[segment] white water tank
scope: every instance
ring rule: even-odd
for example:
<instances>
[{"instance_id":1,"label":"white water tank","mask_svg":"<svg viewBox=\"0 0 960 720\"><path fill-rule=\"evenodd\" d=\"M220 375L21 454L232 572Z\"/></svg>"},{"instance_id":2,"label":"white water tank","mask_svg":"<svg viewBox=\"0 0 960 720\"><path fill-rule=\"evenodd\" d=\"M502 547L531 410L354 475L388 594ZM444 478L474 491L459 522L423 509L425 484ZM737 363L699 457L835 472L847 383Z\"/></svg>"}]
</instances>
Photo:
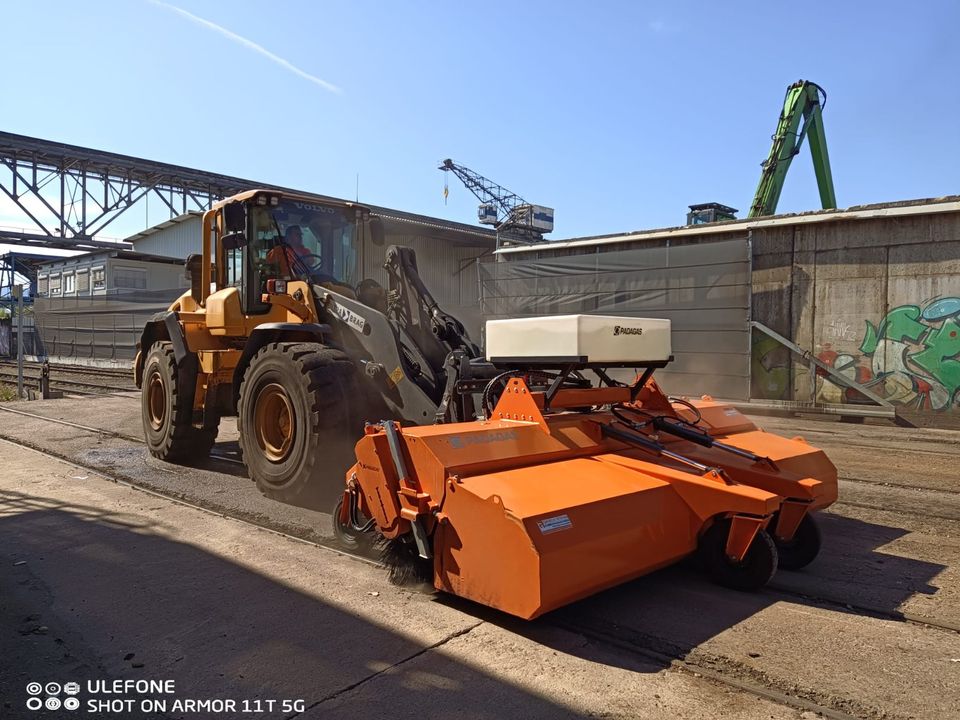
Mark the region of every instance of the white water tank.
<instances>
[{"instance_id":1,"label":"white water tank","mask_svg":"<svg viewBox=\"0 0 960 720\"><path fill-rule=\"evenodd\" d=\"M671 355L671 321L664 319L575 314L570 315L534 317L486 321L486 356L489 361L561 361L574 363L649 364L667 362Z\"/></svg>"}]
</instances>

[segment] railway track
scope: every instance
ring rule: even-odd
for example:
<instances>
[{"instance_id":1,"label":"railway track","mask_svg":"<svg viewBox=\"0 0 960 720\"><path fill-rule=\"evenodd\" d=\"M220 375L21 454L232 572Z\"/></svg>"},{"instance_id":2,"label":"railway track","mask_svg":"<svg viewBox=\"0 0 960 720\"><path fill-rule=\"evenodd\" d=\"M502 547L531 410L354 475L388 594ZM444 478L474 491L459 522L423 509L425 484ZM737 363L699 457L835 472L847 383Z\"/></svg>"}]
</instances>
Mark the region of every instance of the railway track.
<instances>
[{"instance_id":1,"label":"railway track","mask_svg":"<svg viewBox=\"0 0 960 720\"><path fill-rule=\"evenodd\" d=\"M624 635L623 627L609 628L595 618L570 618L571 612L561 611L553 616L547 616L542 622L577 634L597 643L662 664L676 671L692 674L699 678L804 711L811 711L834 720L848 720L855 717L882 717L871 708L857 707L852 715L848 699L818 696L813 690L783 686L733 658L715 657L698 652L678 653L669 638ZM347 556L368 564L379 564L371 557L343 549L331 538L318 540L283 531L271 526L268 517L257 520L205 506L145 485L118 472L106 470L19 440L1 438L6 442L11 442L67 463L103 478L208 513L260 528L295 541ZM849 598L821 594L811 595L779 585L774 581L765 592L832 610L921 626L937 632L960 633L960 627L944 619L860 605ZM0 411L17 414L87 432L100 437L108 437L143 445L141 437L1 406ZM214 461L237 465L243 465L237 458L213 452Z\"/></svg>"},{"instance_id":2,"label":"railway track","mask_svg":"<svg viewBox=\"0 0 960 720\"><path fill-rule=\"evenodd\" d=\"M69 394L82 395L94 395L135 390L133 379L129 371L121 369L55 365L50 365L50 388ZM16 361L0 361L0 383L16 385L18 378ZM29 363L24 365L24 385L38 390L41 374L41 365L37 363Z\"/></svg>"}]
</instances>

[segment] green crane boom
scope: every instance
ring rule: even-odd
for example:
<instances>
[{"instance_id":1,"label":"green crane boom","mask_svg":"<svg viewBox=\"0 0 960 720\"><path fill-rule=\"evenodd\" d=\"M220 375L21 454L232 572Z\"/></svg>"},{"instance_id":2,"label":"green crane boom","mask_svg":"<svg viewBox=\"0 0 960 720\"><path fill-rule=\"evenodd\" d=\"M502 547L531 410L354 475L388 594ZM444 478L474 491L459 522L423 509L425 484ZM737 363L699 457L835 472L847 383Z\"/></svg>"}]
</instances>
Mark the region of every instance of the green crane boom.
<instances>
[{"instance_id":1,"label":"green crane boom","mask_svg":"<svg viewBox=\"0 0 960 720\"><path fill-rule=\"evenodd\" d=\"M762 174L747 217L755 217L775 214L786 175L793 157L799 153L804 137L808 138L823 209L833 209L837 206L823 125L822 112L827 95L821 87L811 82L801 80L790 86L787 90L769 156L762 164Z\"/></svg>"}]
</instances>

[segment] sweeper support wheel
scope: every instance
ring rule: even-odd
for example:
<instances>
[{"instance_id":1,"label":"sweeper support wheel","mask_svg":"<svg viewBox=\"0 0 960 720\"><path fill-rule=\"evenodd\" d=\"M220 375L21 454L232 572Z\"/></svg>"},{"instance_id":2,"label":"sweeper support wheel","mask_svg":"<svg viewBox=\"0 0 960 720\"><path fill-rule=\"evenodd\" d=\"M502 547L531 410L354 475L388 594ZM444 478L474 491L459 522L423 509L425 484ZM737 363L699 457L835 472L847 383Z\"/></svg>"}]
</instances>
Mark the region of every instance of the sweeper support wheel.
<instances>
[{"instance_id":1,"label":"sweeper support wheel","mask_svg":"<svg viewBox=\"0 0 960 720\"><path fill-rule=\"evenodd\" d=\"M817 557L821 547L821 535L818 525L812 516L808 514L803 517L792 538L788 541L779 540L774 533L773 538L776 545L779 561L778 567L785 570L798 570L807 566ZM768 526L775 529L778 518L776 514Z\"/></svg>"},{"instance_id":2,"label":"sweeper support wheel","mask_svg":"<svg viewBox=\"0 0 960 720\"><path fill-rule=\"evenodd\" d=\"M723 519L715 522L701 537L698 550L699 557L712 580L723 586L742 591L755 591L763 587L773 576L777 568L777 549L770 535L764 530L758 531L741 561L732 560L727 553L727 542L731 524L729 520Z\"/></svg>"}]
</instances>

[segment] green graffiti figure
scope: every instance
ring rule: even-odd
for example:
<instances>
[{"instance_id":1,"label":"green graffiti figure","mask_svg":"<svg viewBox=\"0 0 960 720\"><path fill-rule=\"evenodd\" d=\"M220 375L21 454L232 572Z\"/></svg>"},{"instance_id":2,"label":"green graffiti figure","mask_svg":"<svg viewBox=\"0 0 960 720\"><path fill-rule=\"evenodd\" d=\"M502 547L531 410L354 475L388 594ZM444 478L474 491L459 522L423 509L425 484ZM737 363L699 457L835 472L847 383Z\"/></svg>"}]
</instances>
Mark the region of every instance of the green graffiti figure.
<instances>
[{"instance_id":1,"label":"green graffiti figure","mask_svg":"<svg viewBox=\"0 0 960 720\"><path fill-rule=\"evenodd\" d=\"M901 306L891 310L876 329L868 320L864 339L860 347L860 352L871 356L876 350L881 339L887 339L901 342L908 340L915 342L928 330L928 326L920 321L922 315L920 307L913 305L908 306Z\"/></svg>"},{"instance_id":2,"label":"green graffiti figure","mask_svg":"<svg viewBox=\"0 0 960 720\"><path fill-rule=\"evenodd\" d=\"M923 312L923 319L929 322L941 322L940 327L931 327L929 332L923 340L923 344L926 349L909 357L912 363L922 368L944 385L952 398L960 386L960 361L956 358L960 351L960 325L957 318L960 313L960 298L944 298L928 305Z\"/></svg>"},{"instance_id":3,"label":"green graffiti figure","mask_svg":"<svg viewBox=\"0 0 960 720\"><path fill-rule=\"evenodd\" d=\"M932 302L922 309L915 305L900 306L890 311L876 328L868 321L860 351L867 355L873 355L883 340L922 346L921 350L907 354L904 360L907 368L914 368L918 379L931 379L941 384L951 400L960 388L960 321L960 298L948 297Z\"/></svg>"}]
</instances>

